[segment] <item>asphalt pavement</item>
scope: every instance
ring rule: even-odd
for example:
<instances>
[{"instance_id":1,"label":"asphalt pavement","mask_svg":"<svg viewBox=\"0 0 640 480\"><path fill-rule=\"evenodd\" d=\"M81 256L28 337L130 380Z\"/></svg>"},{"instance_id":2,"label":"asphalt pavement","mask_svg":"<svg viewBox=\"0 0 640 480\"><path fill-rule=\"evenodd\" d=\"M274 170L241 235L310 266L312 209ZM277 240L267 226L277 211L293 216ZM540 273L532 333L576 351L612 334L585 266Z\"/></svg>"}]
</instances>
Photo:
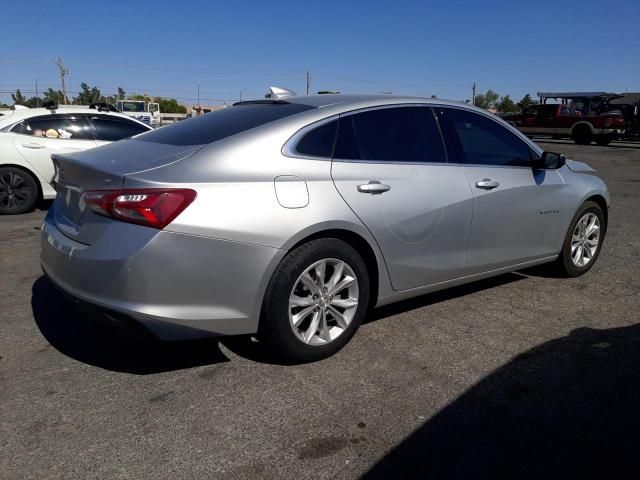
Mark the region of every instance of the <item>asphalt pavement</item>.
<instances>
[{"instance_id":1,"label":"asphalt pavement","mask_svg":"<svg viewBox=\"0 0 640 480\"><path fill-rule=\"evenodd\" d=\"M169 479L190 479L519 478L638 477L640 473L640 186L640 145L576 146L566 140L543 143L544 148L590 163L608 183L612 196L609 227L600 259L588 275L575 279L558 278L541 268L510 274L414 299L374 311L350 343L333 358L307 365L282 365L248 338L170 343L153 342L125 330L97 325L88 314L79 312L42 277L39 265L39 227L46 211L0 218L0 479Z\"/></svg>"}]
</instances>

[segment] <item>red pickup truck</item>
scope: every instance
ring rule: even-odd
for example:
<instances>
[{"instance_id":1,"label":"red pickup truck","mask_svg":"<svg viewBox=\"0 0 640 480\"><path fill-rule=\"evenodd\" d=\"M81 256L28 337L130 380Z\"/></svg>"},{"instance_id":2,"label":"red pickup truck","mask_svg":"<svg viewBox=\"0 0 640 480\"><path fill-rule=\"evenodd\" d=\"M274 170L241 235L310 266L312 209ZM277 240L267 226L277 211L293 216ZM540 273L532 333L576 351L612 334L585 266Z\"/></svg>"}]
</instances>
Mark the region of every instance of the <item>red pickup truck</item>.
<instances>
[{"instance_id":1,"label":"red pickup truck","mask_svg":"<svg viewBox=\"0 0 640 480\"><path fill-rule=\"evenodd\" d=\"M622 133L625 126L625 119L618 111L612 112L584 114L572 104L542 104L530 107L521 114L515 115L509 115L503 118L528 136L539 135L550 135L556 138L571 137L577 144L586 145L594 141L599 145L608 145L612 139Z\"/></svg>"}]
</instances>

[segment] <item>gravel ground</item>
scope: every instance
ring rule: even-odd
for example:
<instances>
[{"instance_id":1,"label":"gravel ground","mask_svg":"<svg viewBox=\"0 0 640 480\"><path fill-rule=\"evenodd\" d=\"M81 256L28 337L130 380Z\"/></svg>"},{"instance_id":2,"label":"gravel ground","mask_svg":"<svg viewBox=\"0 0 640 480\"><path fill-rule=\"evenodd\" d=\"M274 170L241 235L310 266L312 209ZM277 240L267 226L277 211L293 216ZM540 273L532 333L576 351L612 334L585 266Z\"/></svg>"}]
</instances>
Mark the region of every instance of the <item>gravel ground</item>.
<instances>
[{"instance_id":1,"label":"gravel ground","mask_svg":"<svg viewBox=\"0 0 640 480\"><path fill-rule=\"evenodd\" d=\"M42 276L39 266L39 227L45 211L0 219L0 478L66 479L147 478L284 479L355 478L572 478L599 473L613 479L640 475L640 406L640 145L576 146L566 141L544 143L543 147L592 164L607 182L612 194L610 225L600 259L588 275L575 279L554 278L543 269L523 271L426 296L374 311L348 346L333 358L314 364L292 366L279 364L256 344L243 339L209 340L173 343L142 341L128 332L97 325L58 294Z\"/></svg>"}]
</instances>

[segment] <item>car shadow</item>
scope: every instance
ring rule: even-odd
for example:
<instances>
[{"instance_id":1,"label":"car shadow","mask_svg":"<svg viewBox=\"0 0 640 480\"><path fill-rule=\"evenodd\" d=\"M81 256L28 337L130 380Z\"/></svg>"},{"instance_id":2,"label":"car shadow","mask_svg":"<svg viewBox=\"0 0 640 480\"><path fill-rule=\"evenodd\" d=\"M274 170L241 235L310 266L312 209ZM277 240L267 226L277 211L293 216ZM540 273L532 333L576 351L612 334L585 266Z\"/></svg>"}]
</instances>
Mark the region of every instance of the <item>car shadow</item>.
<instances>
[{"instance_id":1,"label":"car shadow","mask_svg":"<svg viewBox=\"0 0 640 480\"><path fill-rule=\"evenodd\" d=\"M218 340L214 338L172 342L159 341L145 330L132 327L116 328L94 321L90 314L78 308L47 279L43 276L36 280L32 287L32 299L31 303L34 319L42 334L51 345L65 355L81 362L99 367L107 370L141 375L157 373L230 361L219 348Z\"/></svg>"},{"instance_id":2,"label":"car shadow","mask_svg":"<svg viewBox=\"0 0 640 480\"><path fill-rule=\"evenodd\" d=\"M640 323L626 327L601 330L582 328L574 330L567 336L546 342L519 355L483 379L445 407L386 455L361 478L368 480L392 478L473 479L515 478L522 479L558 478L640 478L640 444L637 439L640 428L640 381Z\"/></svg>"},{"instance_id":3,"label":"car shadow","mask_svg":"<svg viewBox=\"0 0 640 480\"><path fill-rule=\"evenodd\" d=\"M44 212L48 211L52 204L53 204L53 200L41 200L36 203L36 204L34 208L35 210L44 211Z\"/></svg>"},{"instance_id":4,"label":"car shadow","mask_svg":"<svg viewBox=\"0 0 640 480\"><path fill-rule=\"evenodd\" d=\"M236 355L255 362L276 365L292 365L299 363L276 355L265 345L248 335L167 342L160 340L138 325L126 325L106 324L95 316L94 312L82 310L42 275L32 286L32 310L35 321L42 334L51 345L65 355L82 362L112 371L144 375L230 361L220 348L221 344ZM515 272L425 295L371 310L363 325L412 310L521 280L527 277Z\"/></svg>"}]
</instances>

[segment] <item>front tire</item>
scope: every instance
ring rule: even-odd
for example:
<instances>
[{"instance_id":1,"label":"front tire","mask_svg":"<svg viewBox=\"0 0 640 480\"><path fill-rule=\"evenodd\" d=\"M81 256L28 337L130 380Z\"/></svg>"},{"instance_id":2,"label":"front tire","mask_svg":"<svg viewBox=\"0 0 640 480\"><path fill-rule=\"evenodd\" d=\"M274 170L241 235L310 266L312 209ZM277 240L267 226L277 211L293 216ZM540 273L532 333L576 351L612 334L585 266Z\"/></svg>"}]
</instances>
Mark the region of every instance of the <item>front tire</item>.
<instances>
[{"instance_id":1,"label":"front tire","mask_svg":"<svg viewBox=\"0 0 640 480\"><path fill-rule=\"evenodd\" d=\"M593 137L590 128L586 125L579 125L573 130L572 137L575 143L579 145L589 145L591 142Z\"/></svg>"},{"instance_id":2,"label":"front tire","mask_svg":"<svg viewBox=\"0 0 640 480\"><path fill-rule=\"evenodd\" d=\"M33 176L27 172L21 169L13 167L0 167L0 215L15 214L21 214L29 211L33 209L39 197L39 192L37 183Z\"/></svg>"},{"instance_id":3,"label":"front tire","mask_svg":"<svg viewBox=\"0 0 640 480\"><path fill-rule=\"evenodd\" d=\"M259 337L281 356L297 362L312 362L331 356L342 348L355 333L367 311L370 297L369 276L364 262L355 249L341 240L328 238L314 240L295 249L284 258L271 279L265 296L260 324Z\"/></svg>"},{"instance_id":4,"label":"front tire","mask_svg":"<svg viewBox=\"0 0 640 480\"><path fill-rule=\"evenodd\" d=\"M599 204L588 200L578 210L574 216L566 235L560 255L557 261L557 266L562 274L569 277L578 277L590 270L599 256L607 227L603 211Z\"/></svg>"}]
</instances>

